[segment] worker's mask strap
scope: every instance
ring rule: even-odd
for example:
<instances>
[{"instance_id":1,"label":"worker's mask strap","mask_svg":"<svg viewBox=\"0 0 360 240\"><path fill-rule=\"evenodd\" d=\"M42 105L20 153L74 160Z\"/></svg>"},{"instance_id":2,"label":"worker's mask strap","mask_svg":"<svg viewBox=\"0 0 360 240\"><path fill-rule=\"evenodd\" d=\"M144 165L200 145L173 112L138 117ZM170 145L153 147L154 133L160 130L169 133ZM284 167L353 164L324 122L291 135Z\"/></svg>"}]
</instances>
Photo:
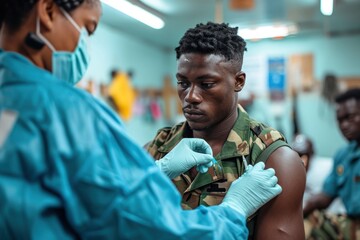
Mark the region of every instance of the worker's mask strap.
<instances>
[{"instance_id":1,"label":"worker's mask strap","mask_svg":"<svg viewBox=\"0 0 360 240\"><path fill-rule=\"evenodd\" d=\"M36 35L50 48L52 52L55 52L56 50L54 46L42 35L41 31L40 20L39 15L36 20ZM74 27L81 35L82 30L80 27L68 13L62 8L60 8L60 9L63 14L67 19Z\"/></svg>"}]
</instances>

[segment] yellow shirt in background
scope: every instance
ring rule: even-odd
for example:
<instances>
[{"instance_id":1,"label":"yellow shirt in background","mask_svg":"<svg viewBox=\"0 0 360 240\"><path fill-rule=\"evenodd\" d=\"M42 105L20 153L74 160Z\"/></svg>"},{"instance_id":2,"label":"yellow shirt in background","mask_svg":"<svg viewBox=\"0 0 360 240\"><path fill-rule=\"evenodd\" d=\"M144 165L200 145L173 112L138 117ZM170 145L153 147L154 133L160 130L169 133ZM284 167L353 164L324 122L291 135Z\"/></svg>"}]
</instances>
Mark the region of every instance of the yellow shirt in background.
<instances>
[{"instance_id":1,"label":"yellow shirt in background","mask_svg":"<svg viewBox=\"0 0 360 240\"><path fill-rule=\"evenodd\" d=\"M133 107L135 100L135 93L128 76L126 73L118 73L115 77L112 82L109 86L109 96L111 97L115 104L119 115L125 121L129 120L132 116L133 111Z\"/></svg>"}]
</instances>

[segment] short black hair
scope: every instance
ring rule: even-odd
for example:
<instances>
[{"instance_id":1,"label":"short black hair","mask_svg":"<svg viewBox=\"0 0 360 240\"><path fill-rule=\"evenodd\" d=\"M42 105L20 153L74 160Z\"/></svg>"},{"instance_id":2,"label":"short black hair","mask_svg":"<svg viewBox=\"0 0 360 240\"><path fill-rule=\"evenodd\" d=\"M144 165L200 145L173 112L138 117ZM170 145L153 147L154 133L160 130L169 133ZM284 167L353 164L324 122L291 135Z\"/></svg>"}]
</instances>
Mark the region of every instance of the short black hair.
<instances>
[{"instance_id":1,"label":"short black hair","mask_svg":"<svg viewBox=\"0 0 360 240\"><path fill-rule=\"evenodd\" d=\"M350 89L336 96L335 101L337 103L342 103L348 100L352 99L356 99L356 101L359 101L360 99L360 88L352 88L354 89Z\"/></svg>"},{"instance_id":2,"label":"short black hair","mask_svg":"<svg viewBox=\"0 0 360 240\"><path fill-rule=\"evenodd\" d=\"M11 30L17 30L21 25L24 21L38 0L0 0L0 26L5 23L8 25ZM75 9L79 6L84 2L93 2L96 0L53 0L58 6L69 12Z\"/></svg>"},{"instance_id":3,"label":"short black hair","mask_svg":"<svg viewBox=\"0 0 360 240\"><path fill-rule=\"evenodd\" d=\"M242 66L243 58L244 51L246 51L246 43L242 37L237 34L238 28L236 27L231 27L226 23L217 23L209 22L206 24L200 23L195 26L195 28L191 28L186 31L184 35L179 42L179 46L175 48L176 54L176 59L179 59L182 54L190 53L211 54L222 55L228 61L232 61L236 62Z\"/></svg>"},{"instance_id":4,"label":"short black hair","mask_svg":"<svg viewBox=\"0 0 360 240\"><path fill-rule=\"evenodd\" d=\"M134 71L130 69L130 70L127 71L127 74L129 78L133 78L134 76Z\"/></svg>"}]
</instances>

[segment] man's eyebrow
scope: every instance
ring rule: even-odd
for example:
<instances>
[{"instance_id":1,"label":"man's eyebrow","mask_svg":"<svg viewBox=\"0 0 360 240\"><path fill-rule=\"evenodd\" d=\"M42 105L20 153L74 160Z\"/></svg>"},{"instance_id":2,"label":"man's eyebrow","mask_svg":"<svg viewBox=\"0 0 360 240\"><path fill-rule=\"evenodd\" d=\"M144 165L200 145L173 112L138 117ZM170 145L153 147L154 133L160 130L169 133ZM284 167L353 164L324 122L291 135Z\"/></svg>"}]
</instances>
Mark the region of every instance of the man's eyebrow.
<instances>
[{"instance_id":1,"label":"man's eyebrow","mask_svg":"<svg viewBox=\"0 0 360 240\"><path fill-rule=\"evenodd\" d=\"M187 78L183 75L179 73L176 73L176 77L182 78L186 79Z\"/></svg>"},{"instance_id":2,"label":"man's eyebrow","mask_svg":"<svg viewBox=\"0 0 360 240\"><path fill-rule=\"evenodd\" d=\"M199 76L195 79L198 80L202 80L211 78L215 78L218 76L211 74L205 74L200 76ZM180 73L177 73L176 76L178 78L186 79L188 78Z\"/></svg>"},{"instance_id":3,"label":"man's eyebrow","mask_svg":"<svg viewBox=\"0 0 360 240\"><path fill-rule=\"evenodd\" d=\"M200 76L199 77L198 75L197 80L201 80L211 78L216 78L216 75L210 74L205 74Z\"/></svg>"}]
</instances>

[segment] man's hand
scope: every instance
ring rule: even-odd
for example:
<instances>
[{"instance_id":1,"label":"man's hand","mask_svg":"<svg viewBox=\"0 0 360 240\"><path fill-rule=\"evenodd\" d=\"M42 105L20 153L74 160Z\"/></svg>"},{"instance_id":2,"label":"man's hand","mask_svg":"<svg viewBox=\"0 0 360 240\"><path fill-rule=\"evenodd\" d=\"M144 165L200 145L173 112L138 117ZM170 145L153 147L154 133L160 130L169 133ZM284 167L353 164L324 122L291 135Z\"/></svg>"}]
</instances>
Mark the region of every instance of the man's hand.
<instances>
[{"instance_id":1,"label":"man's hand","mask_svg":"<svg viewBox=\"0 0 360 240\"><path fill-rule=\"evenodd\" d=\"M207 144L205 140L196 138L184 138L163 158L155 162L158 167L171 179L176 177L190 169L196 165L198 171L203 172L201 173L207 172L208 168L213 165L213 159L211 147Z\"/></svg>"},{"instance_id":2,"label":"man's hand","mask_svg":"<svg viewBox=\"0 0 360 240\"><path fill-rule=\"evenodd\" d=\"M281 193L282 189L277 183L279 181L275 175L275 171L271 168L264 170L265 165L262 161L254 166L248 166L245 173L239 178L232 183L221 205L225 205L229 206L244 216L247 217L254 213L262 206L276 196Z\"/></svg>"}]
</instances>

